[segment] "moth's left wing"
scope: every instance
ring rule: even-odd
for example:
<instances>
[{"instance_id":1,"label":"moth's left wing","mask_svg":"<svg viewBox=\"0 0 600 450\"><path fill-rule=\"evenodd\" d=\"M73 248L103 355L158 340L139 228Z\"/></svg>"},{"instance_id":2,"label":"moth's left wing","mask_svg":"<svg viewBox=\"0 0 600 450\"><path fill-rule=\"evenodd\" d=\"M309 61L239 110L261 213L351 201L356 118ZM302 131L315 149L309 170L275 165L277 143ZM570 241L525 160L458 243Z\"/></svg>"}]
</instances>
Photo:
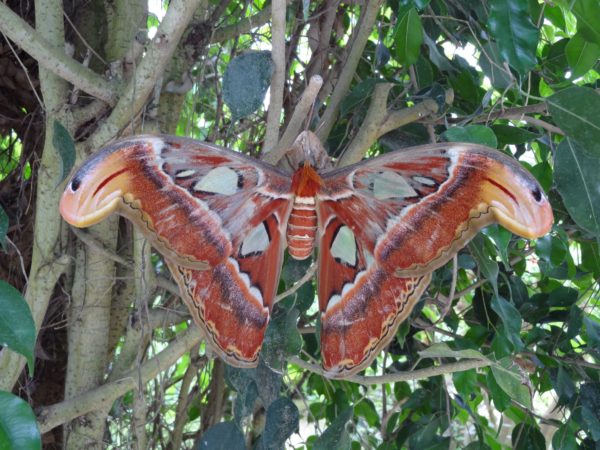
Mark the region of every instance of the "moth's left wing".
<instances>
[{"instance_id":1,"label":"moth's left wing","mask_svg":"<svg viewBox=\"0 0 600 450\"><path fill-rule=\"evenodd\" d=\"M350 229L354 235L388 273L400 276L421 276L443 265L483 227L495 222L499 223L510 231L526 238L541 237L550 230L553 220L552 209L540 185L517 161L498 151L480 145L457 143L444 143L417 147L391 153L322 175L324 188L317 201L324 205Z\"/></svg>"},{"instance_id":2,"label":"moth's left wing","mask_svg":"<svg viewBox=\"0 0 600 450\"><path fill-rule=\"evenodd\" d=\"M322 324L321 338L323 366L331 376L344 377L365 367L373 360L378 352L393 336L398 325L406 319L429 282L431 272L445 263L483 227L493 222L498 222L516 234L531 238L540 236L549 231L552 223L552 210L539 184L517 162L500 152L477 145L448 143L417 147L393 153L324 174L322 191L316 197L320 231L319 260L319 301Z\"/></svg>"}]
</instances>

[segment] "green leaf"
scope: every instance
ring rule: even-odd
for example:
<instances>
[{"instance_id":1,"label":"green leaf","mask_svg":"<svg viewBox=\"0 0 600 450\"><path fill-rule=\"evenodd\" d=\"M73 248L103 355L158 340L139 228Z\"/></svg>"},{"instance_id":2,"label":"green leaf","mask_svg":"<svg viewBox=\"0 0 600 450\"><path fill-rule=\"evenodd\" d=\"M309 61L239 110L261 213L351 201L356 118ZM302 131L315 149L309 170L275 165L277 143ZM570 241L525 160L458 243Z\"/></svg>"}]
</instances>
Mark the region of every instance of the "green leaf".
<instances>
[{"instance_id":1,"label":"green leaf","mask_svg":"<svg viewBox=\"0 0 600 450\"><path fill-rule=\"evenodd\" d=\"M600 441L600 384L596 382L589 382L581 386L580 391L580 400L583 407L582 410L582 417L592 436L595 441Z\"/></svg>"},{"instance_id":2,"label":"green leaf","mask_svg":"<svg viewBox=\"0 0 600 450\"><path fill-rule=\"evenodd\" d=\"M577 390L575 384L571 378L568 372L560 365L556 378L555 385L555 389L559 396L559 400L564 403L568 401L575 395Z\"/></svg>"},{"instance_id":3,"label":"green leaf","mask_svg":"<svg viewBox=\"0 0 600 450\"><path fill-rule=\"evenodd\" d=\"M477 350L470 349L458 350L454 350L449 347L447 343L437 343L432 345L426 349L418 352L421 358L437 358L442 357L461 358L465 358L486 360L487 358Z\"/></svg>"},{"instance_id":4,"label":"green leaf","mask_svg":"<svg viewBox=\"0 0 600 450\"><path fill-rule=\"evenodd\" d=\"M573 13L577 19L577 30L585 39L598 45L600 45L600 24L598 20L600 16L600 3L596 0L576 0L572 8Z\"/></svg>"},{"instance_id":5,"label":"green leaf","mask_svg":"<svg viewBox=\"0 0 600 450\"><path fill-rule=\"evenodd\" d=\"M520 423L514 427L511 437L512 443L512 448L515 450L546 450L546 444L544 436L536 426L524 423Z\"/></svg>"},{"instance_id":6,"label":"green leaf","mask_svg":"<svg viewBox=\"0 0 600 450\"><path fill-rule=\"evenodd\" d=\"M588 344L600 352L600 324L589 317L584 317L583 322L585 326L588 339Z\"/></svg>"},{"instance_id":7,"label":"green leaf","mask_svg":"<svg viewBox=\"0 0 600 450\"><path fill-rule=\"evenodd\" d=\"M262 349L261 356L266 364L271 368L277 371L281 371L285 366L285 362L288 357L299 354L302 347L302 337L297 327L299 312L295 307L291 311L276 315L270 322L266 332Z\"/></svg>"},{"instance_id":8,"label":"green leaf","mask_svg":"<svg viewBox=\"0 0 600 450\"><path fill-rule=\"evenodd\" d=\"M486 376L486 384L490 391L491 396L495 406L500 412L504 412L511 404L511 399L509 395L501 388L497 382L491 369L490 369Z\"/></svg>"},{"instance_id":9,"label":"green leaf","mask_svg":"<svg viewBox=\"0 0 600 450\"><path fill-rule=\"evenodd\" d=\"M34 351L36 335L36 330L29 306L19 291L4 281L0 280L0 315L0 345L5 346L22 355L27 359L30 374L33 374L34 364Z\"/></svg>"},{"instance_id":10,"label":"green leaf","mask_svg":"<svg viewBox=\"0 0 600 450\"><path fill-rule=\"evenodd\" d=\"M556 186L570 215L579 226L600 237L600 170L600 156L593 156L583 150L582 146L574 140L568 138L563 140L556 150L554 158L555 169L554 174Z\"/></svg>"},{"instance_id":11,"label":"green leaf","mask_svg":"<svg viewBox=\"0 0 600 450\"><path fill-rule=\"evenodd\" d=\"M8 216L2 207L0 205L0 245L5 252L7 251L7 243L6 238L8 230L9 222Z\"/></svg>"},{"instance_id":12,"label":"green leaf","mask_svg":"<svg viewBox=\"0 0 600 450\"><path fill-rule=\"evenodd\" d=\"M578 33L572 37L566 46L565 53L567 60L572 71L571 78L572 79L578 78L583 75L595 65L600 57L600 46L592 42L585 40L580 33Z\"/></svg>"},{"instance_id":13,"label":"green leaf","mask_svg":"<svg viewBox=\"0 0 600 450\"><path fill-rule=\"evenodd\" d=\"M554 434L552 438L552 445L554 449L567 450L576 450L579 448L575 437L576 437L577 428L570 419L567 423L561 425L558 429Z\"/></svg>"},{"instance_id":14,"label":"green leaf","mask_svg":"<svg viewBox=\"0 0 600 450\"><path fill-rule=\"evenodd\" d=\"M74 142L73 139L68 131L59 121L55 120L53 126L53 145L59 154L61 163L61 172L59 184L68 176L75 162L76 155Z\"/></svg>"},{"instance_id":15,"label":"green leaf","mask_svg":"<svg viewBox=\"0 0 600 450\"><path fill-rule=\"evenodd\" d=\"M518 351L524 347L520 337L520 331L522 323L522 319L520 313L512 304L502 297L498 295L494 295L492 298L491 305L492 309L499 315L503 323L509 340L513 345L514 349Z\"/></svg>"},{"instance_id":16,"label":"green leaf","mask_svg":"<svg viewBox=\"0 0 600 450\"><path fill-rule=\"evenodd\" d=\"M469 249L473 256L477 262L479 268L487 280L491 283L495 293L497 294L498 290L497 280L499 272L499 268L497 262L489 256L489 255L486 251L486 240L481 234L477 234L473 239L469 245Z\"/></svg>"},{"instance_id":17,"label":"green leaf","mask_svg":"<svg viewBox=\"0 0 600 450\"><path fill-rule=\"evenodd\" d=\"M355 111L360 106L368 103L369 100L377 82L377 78L367 78L356 85L348 95L344 98L340 104L340 118L344 117L351 112Z\"/></svg>"},{"instance_id":18,"label":"green leaf","mask_svg":"<svg viewBox=\"0 0 600 450\"><path fill-rule=\"evenodd\" d=\"M483 45L483 50L480 54L479 60L479 64L485 74L490 80L493 87L499 90L504 90L514 83L513 77L508 68L505 68L503 60L497 45L491 41Z\"/></svg>"},{"instance_id":19,"label":"green leaf","mask_svg":"<svg viewBox=\"0 0 600 450\"><path fill-rule=\"evenodd\" d=\"M489 128L482 125L470 125L463 127L459 126L455 126L448 129L440 136L447 141L454 142L466 142L484 145L494 148L497 148L497 140L493 131Z\"/></svg>"},{"instance_id":20,"label":"green leaf","mask_svg":"<svg viewBox=\"0 0 600 450\"><path fill-rule=\"evenodd\" d=\"M491 366L491 369L495 380L502 390L511 398L515 400L524 406L530 409L532 408L530 391L523 382L526 377L522 376L518 369L518 366L512 362L511 358L504 358L497 363Z\"/></svg>"},{"instance_id":21,"label":"green leaf","mask_svg":"<svg viewBox=\"0 0 600 450\"><path fill-rule=\"evenodd\" d=\"M270 51L249 51L231 60L225 72L223 79L223 98L226 104L232 112L232 121L235 121L256 111L262 104L270 84L273 64Z\"/></svg>"},{"instance_id":22,"label":"green leaf","mask_svg":"<svg viewBox=\"0 0 600 450\"><path fill-rule=\"evenodd\" d=\"M41 436L37 424L35 416L29 404L20 398L8 392L0 391L0 449L5 450L15 449L22 450L34 450L41 449Z\"/></svg>"},{"instance_id":23,"label":"green leaf","mask_svg":"<svg viewBox=\"0 0 600 450\"><path fill-rule=\"evenodd\" d=\"M500 54L505 61L522 76L526 75L536 64L536 49L539 37L539 30L532 24L527 8L527 3L520 0L491 0L488 24L489 30L496 40Z\"/></svg>"},{"instance_id":24,"label":"green leaf","mask_svg":"<svg viewBox=\"0 0 600 450\"><path fill-rule=\"evenodd\" d=\"M415 63L418 59L421 53L420 48L424 40L423 33L423 27L419 16L415 8L409 8L400 21L396 29L394 39L396 50L397 60L403 65L410 65Z\"/></svg>"},{"instance_id":25,"label":"green leaf","mask_svg":"<svg viewBox=\"0 0 600 450\"><path fill-rule=\"evenodd\" d=\"M269 450L274 449L284 448L285 441L299 428L299 411L295 404L288 398L282 397L275 401L268 407L266 415L266 422L264 431L261 437L262 447Z\"/></svg>"},{"instance_id":26,"label":"green leaf","mask_svg":"<svg viewBox=\"0 0 600 450\"><path fill-rule=\"evenodd\" d=\"M313 450L346 450L350 448L350 437L346 427L347 423L352 419L354 412L352 407L348 407L338 415L332 423L314 443Z\"/></svg>"},{"instance_id":27,"label":"green leaf","mask_svg":"<svg viewBox=\"0 0 600 450\"><path fill-rule=\"evenodd\" d=\"M554 120L569 137L576 140L585 150L594 156L600 157L600 123L597 118L600 117L600 95L590 88L576 86L571 88L560 91L547 99L549 110L552 115Z\"/></svg>"},{"instance_id":28,"label":"green leaf","mask_svg":"<svg viewBox=\"0 0 600 450\"><path fill-rule=\"evenodd\" d=\"M520 127L513 126L502 124L497 124L490 127L497 138L500 147L511 144L513 145L526 143L534 140L540 137L540 134L532 132Z\"/></svg>"},{"instance_id":29,"label":"green leaf","mask_svg":"<svg viewBox=\"0 0 600 450\"><path fill-rule=\"evenodd\" d=\"M207 429L198 440L195 447L199 450L246 450L244 436L238 427L234 422L221 422Z\"/></svg>"}]
</instances>

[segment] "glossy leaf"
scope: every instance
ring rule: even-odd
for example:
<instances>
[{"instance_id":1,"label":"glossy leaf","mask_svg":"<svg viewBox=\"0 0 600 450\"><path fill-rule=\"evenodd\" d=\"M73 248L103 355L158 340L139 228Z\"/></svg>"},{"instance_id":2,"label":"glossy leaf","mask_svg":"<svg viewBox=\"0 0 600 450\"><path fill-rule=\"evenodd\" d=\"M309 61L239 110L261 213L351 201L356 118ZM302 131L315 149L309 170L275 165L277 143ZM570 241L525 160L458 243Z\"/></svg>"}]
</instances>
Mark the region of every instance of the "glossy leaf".
<instances>
[{"instance_id":1,"label":"glossy leaf","mask_svg":"<svg viewBox=\"0 0 600 450\"><path fill-rule=\"evenodd\" d=\"M462 358L479 359L483 360L487 359L483 354L476 350L472 349L454 350L449 347L447 343L436 343L425 349L419 352L420 357L425 358L438 358L442 357L457 358Z\"/></svg>"},{"instance_id":2,"label":"glossy leaf","mask_svg":"<svg viewBox=\"0 0 600 450\"><path fill-rule=\"evenodd\" d=\"M57 151L60 157L61 166L60 183L68 176L75 162L76 156L74 141L69 132L59 121L55 120L53 126L53 145Z\"/></svg>"},{"instance_id":3,"label":"glossy leaf","mask_svg":"<svg viewBox=\"0 0 600 450\"><path fill-rule=\"evenodd\" d=\"M409 65L413 64L418 60L420 53L420 48L423 42L423 27L419 16L415 8L410 8L401 19L397 27L394 38L396 54L398 61L403 65Z\"/></svg>"},{"instance_id":4,"label":"glossy leaf","mask_svg":"<svg viewBox=\"0 0 600 450\"><path fill-rule=\"evenodd\" d=\"M313 450L346 450L350 449L350 437L347 428L346 429L348 422L352 419L354 412L352 407L348 407L338 415L332 423L314 443Z\"/></svg>"},{"instance_id":5,"label":"glossy leaf","mask_svg":"<svg viewBox=\"0 0 600 450\"><path fill-rule=\"evenodd\" d=\"M572 71L571 79L577 78L583 75L595 65L600 57L600 45L594 43L584 39L580 33L578 33L571 38L565 49L565 54Z\"/></svg>"},{"instance_id":6,"label":"glossy leaf","mask_svg":"<svg viewBox=\"0 0 600 450\"><path fill-rule=\"evenodd\" d=\"M569 137L576 140L581 145L583 149L589 153L600 157L600 123L597 121L600 116L600 94L596 93L593 89L582 87L574 87L560 91L547 100L550 112L554 120Z\"/></svg>"},{"instance_id":7,"label":"glossy leaf","mask_svg":"<svg viewBox=\"0 0 600 450\"><path fill-rule=\"evenodd\" d=\"M266 332L261 355L267 366L277 371L281 371L285 366L286 359L290 356L299 354L302 347L302 337L299 332L297 326L299 311L295 308L290 311L275 316L270 322Z\"/></svg>"},{"instance_id":8,"label":"glossy leaf","mask_svg":"<svg viewBox=\"0 0 600 450\"><path fill-rule=\"evenodd\" d=\"M5 346L22 355L27 359L30 374L33 374L34 362L34 351L36 335L36 330L29 306L19 291L4 281L0 280L0 315L0 345Z\"/></svg>"},{"instance_id":9,"label":"glossy leaf","mask_svg":"<svg viewBox=\"0 0 600 450\"><path fill-rule=\"evenodd\" d=\"M583 324L585 324L586 330L587 335L589 344L597 350L600 351L600 323L594 320L589 317L583 317Z\"/></svg>"},{"instance_id":10,"label":"glossy leaf","mask_svg":"<svg viewBox=\"0 0 600 450\"><path fill-rule=\"evenodd\" d=\"M195 447L199 450L246 450L244 436L236 424L232 422L221 422L207 429L198 440Z\"/></svg>"},{"instance_id":11,"label":"glossy leaf","mask_svg":"<svg viewBox=\"0 0 600 450\"><path fill-rule=\"evenodd\" d=\"M588 382L581 386L580 394L580 398L582 406L582 416L585 423L592 436L595 441L600 441L600 384L596 382Z\"/></svg>"},{"instance_id":12,"label":"glossy leaf","mask_svg":"<svg viewBox=\"0 0 600 450\"><path fill-rule=\"evenodd\" d=\"M554 449L569 450L577 450L579 447L575 438L576 434L576 429L572 421L569 421L565 424L562 425L557 429L552 438L552 445Z\"/></svg>"},{"instance_id":13,"label":"glossy leaf","mask_svg":"<svg viewBox=\"0 0 600 450\"><path fill-rule=\"evenodd\" d=\"M540 135L520 127L513 126L502 124L497 124L490 127L497 139L501 149L504 145L513 144L511 145L519 144L523 144L534 140L540 137Z\"/></svg>"},{"instance_id":14,"label":"glossy leaf","mask_svg":"<svg viewBox=\"0 0 600 450\"><path fill-rule=\"evenodd\" d=\"M282 397L272 403L267 410L266 417L266 422L264 431L261 437L261 442L262 448L270 450L276 450L284 447L285 442L292 434L298 430L299 424L299 411L295 404L288 398Z\"/></svg>"},{"instance_id":15,"label":"glossy leaf","mask_svg":"<svg viewBox=\"0 0 600 450\"><path fill-rule=\"evenodd\" d=\"M511 437L512 443L512 448L515 450L546 450L545 438L538 428L529 424L524 423L520 423L513 429Z\"/></svg>"},{"instance_id":16,"label":"glossy leaf","mask_svg":"<svg viewBox=\"0 0 600 450\"><path fill-rule=\"evenodd\" d=\"M523 382L523 376L519 371L518 366L509 358L505 358L497 362L497 364L490 366L496 382L508 396L529 409L532 407L531 400L531 395L529 390Z\"/></svg>"},{"instance_id":17,"label":"glossy leaf","mask_svg":"<svg viewBox=\"0 0 600 450\"><path fill-rule=\"evenodd\" d=\"M505 61L522 76L526 75L537 63L536 54L536 48L539 36L539 32L530 19L526 3L520 0L491 0L490 5L490 11L488 21L489 30L496 40L500 54Z\"/></svg>"},{"instance_id":18,"label":"glossy leaf","mask_svg":"<svg viewBox=\"0 0 600 450\"><path fill-rule=\"evenodd\" d=\"M5 252L7 249L7 243L6 238L8 230L9 222L8 216L2 207L0 205L0 245Z\"/></svg>"},{"instance_id":19,"label":"glossy leaf","mask_svg":"<svg viewBox=\"0 0 600 450\"><path fill-rule=\"evenodd\" d=\"M492 309L499 315L504 325L508 339L513 345L515 350L520 350L523 346L520 336L520 332L522 323L522 319L519 312L509 301L498 295L494 295L491 304Z\"/></svg>"},{"instance_id":20,"label":"glossy leaf","mask_svg":"<svg viewBox=\"0 0 600 450\"><path fill-rule=\"evenodd\" d=\"M469 250L477 262L479 268L487 280L491 283L495 293L498 293L497 277L498 279L499 270L498 263L489 256L486 251L486 241L483 235L477 234L473 239L469 245Z\"/></svg>"},{"instance_id":21,"label":"glossy leaf","mask_svg":"<svg viewBox=\"0 0 600 450\"><path fill-rule=\"evenodd\" d=\"M494 148L497 148L497 140L493 131L489 128L482 125L468 125L464 127L455 126L448 129L441 135L443 139L453 142L467 142L484 145Z\"/></svg>"},{"instance_id":22,"label":"glossy leaf","mask_svg":"<svg viewBox=\"0 0 600 450\"><path fill-rule=\"evenodd\" d=\"M585 39L598 45L600 45L600 24L598 20L600 16L600 3L596 0L576 0L572 7L572 11L577 19L577 30L582 34Z\"/></svg>"},{"instance_id":23,"label":"glossy leaf","mask_svg":"<svg viewBox=\"0 0 600 450\"><path fill-rule=\"evenodd\" d=\"M265 96L270 84L273 64L270 51L249 51L231 60L223 77L223 98L226 104L232 112L232 120L234 121L253 113L261 106L264 100Z\"/></svg>"},{"instance_id":24,"label":"glossy leaf","mask_svg":"<svg viewBox=\"0 0 600 450\"><path fill-rule=\"evenodd\" d=\"M479 59L479 64L485 74L490 80L492 86L499 90L503 90L514 84L514 78L507 67L505 67L504 62L497 45L493 42L488 42L483 45L483 50L480 54Z\"/></svg>"},{"instance_id":25,"label":"glossy leaf","mask_svg":"<svg viewBox=\"0 0 600 450\"><path fill-rule=\"evenodd\" d=\"M600 156L593 156L584 150L580 144L568 138L563 140L556 150L554 161L555 165L555 180L556 186L570 215L579 226L600 237L600 172L598 168L600 164Z\"/></svg>"},{"instance_id":26,"label":"glossy leaf","mask_svg":"<svg viewBox=\"0 0 600 450\"><path fill-rule=\"evenodd\" d=\"M0 449L36 450L41 449L41 436L37 424L36 418L29 404L22 399L8 392L0 391Z\"/></svg>"}]
</instances>

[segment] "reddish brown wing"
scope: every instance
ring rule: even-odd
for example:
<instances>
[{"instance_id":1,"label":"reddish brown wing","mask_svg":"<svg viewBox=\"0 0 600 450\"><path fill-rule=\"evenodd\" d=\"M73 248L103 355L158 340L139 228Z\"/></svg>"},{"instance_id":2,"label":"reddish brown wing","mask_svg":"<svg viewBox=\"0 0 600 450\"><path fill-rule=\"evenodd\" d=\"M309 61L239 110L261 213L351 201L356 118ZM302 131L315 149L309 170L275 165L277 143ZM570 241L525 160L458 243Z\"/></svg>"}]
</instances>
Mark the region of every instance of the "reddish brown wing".
<instances>
[{"instance_id":1,"label":"reddish brown wing","mask_svg":"<svg viewBox=\"0 0 600 450\"><path fill-rule=\"evenodd\" d=\"M516 234L530 238L541 236L548 232L553 220L551 208L541 188L534 178L512 159L497 151L475 145L450 143L418 147L389 154L322 175L324 187L316 199L321 233L319 261L319 298L322 322L322 347L324 366L332 375L342 377L355 372L369 364L382 346L389 341L399 323L406 318L428 283L430 273L445 263L483 227L493 222L498 222Z\"/></svg>"},{"instance_id":2,"label":"reddish brown wing","mask_svg":"<svg viewBox=\"0 0 600 450\"><path fill-rule=\"evenodd\" d=\"M69 183L61 200L60 211L66 221L76 226L90 226L116 211L138 225L155 247L165 256L195 319L219 353L231 364L242 366L255 366L277 286L285 241L283 237L291 207L290 179L275 169L231 151L190 139L167 136L138 136L114 144L100 151L80 168Z\"/></svg>"}]
</instances>

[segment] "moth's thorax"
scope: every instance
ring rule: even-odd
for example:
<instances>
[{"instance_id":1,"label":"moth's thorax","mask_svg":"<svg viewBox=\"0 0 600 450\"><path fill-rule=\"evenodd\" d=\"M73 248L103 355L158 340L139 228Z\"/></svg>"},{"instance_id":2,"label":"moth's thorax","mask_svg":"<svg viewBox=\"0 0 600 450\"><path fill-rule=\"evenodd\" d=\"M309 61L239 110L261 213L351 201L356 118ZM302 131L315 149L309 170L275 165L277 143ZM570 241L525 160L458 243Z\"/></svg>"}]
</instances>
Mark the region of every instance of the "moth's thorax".
<instances>
[{"instance_id":1,"label":"moth's thorax","mask_svg":"<svg viewBox=\"0 0 600 450\"><path fill-rule=\"evenodd\" d=\"M301 167L297 169L292 178L292 190L295 195L292 211L288 222L287 233L288 250L291 256L300 260L305 259L311 255L314 244L317 227L317 218L315 206L315 196L320 190L322 185L322 181L319 175L311 165L305 162Z\"/></svg>"},{"instance_id":2,"label":"moth's thorax","mask_svg":"<svg viewBox=\"0 0 600 450\"><path fill-rule=\"evenodd\" d=\"M292 177L292 192L298 197L314 197L319 191L323 183L317 171L308 163L304 161L304 164L296 170Z\"/></svg>"}]
</instances>

